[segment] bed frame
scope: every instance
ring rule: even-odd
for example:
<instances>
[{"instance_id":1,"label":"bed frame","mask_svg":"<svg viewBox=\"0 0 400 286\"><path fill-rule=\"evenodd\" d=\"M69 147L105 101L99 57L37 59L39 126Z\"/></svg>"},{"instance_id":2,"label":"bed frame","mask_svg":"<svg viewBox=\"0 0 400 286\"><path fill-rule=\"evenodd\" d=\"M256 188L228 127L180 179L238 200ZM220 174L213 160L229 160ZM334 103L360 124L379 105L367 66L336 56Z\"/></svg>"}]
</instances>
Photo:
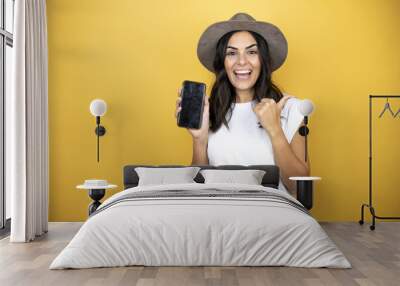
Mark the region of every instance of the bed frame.
<instances>
[{"instance_id":1,"label":"bed frame","mask_svg":"<svg viewBox=\"0 0 400 286\"><path fill-rule=\"evenodd\" d=\"M239 170L254 169L267 171L262 180L262 185L267 187L278 188L279 180L279 167L272 165L252 165L248 166L236 165L224 165L216 166L194 165L190 167L199 167L203 170L204 169L211 169L234 170ZM154 167L158 168L183 167L189 167L182 165L160 165L156 166L148 165L126 165L123 169L123 173L124 189L135 187L138 185L139 177L134 169L137 167ZM204 183L204 178L199 172L194 179L197 183Z\"/></svg>"}]
</instances>

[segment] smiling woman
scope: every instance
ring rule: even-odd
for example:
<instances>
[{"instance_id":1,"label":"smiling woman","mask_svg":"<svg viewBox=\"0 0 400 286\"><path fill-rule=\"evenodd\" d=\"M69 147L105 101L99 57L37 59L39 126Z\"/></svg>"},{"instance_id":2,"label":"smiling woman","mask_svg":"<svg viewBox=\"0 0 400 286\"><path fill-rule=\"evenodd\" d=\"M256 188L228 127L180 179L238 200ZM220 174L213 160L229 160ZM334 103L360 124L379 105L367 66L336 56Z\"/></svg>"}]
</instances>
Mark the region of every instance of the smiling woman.
<instances>
[{"instance_id":1,"label":"smiling woman","mask_svg":"<svg viewBox=\"0 0 400 286\"><path fill-rule=\"evenodd\" d=\"M262 98L273 98L278 102L283 96L281 92L272 82L271 77L271 61L268 46L265 40L257 33L250 31L231 31L226 34L218 41L214 63L214 68L216 75L216 81L211 91L210 104L210 118L211 124L210 129L215 132L219 129L222 123L227 127L227 116L233 115L229 111L233 103L238 103L249 102L256 98L259 102Z\"/></svg>"},{"instance_id":2,"label":"smiling woman","mask_svg":"<svg viewBox=\"0 0 400 286\"><path fill-rule=\"evenodd\" d=\"M193 165L278 165L280 169L280 177L279 190L288 191L294 196L295 183L287 179L292 176L309 176L309 162L304 162L305 152L305 145L304 138L297 132L302 122L303 117L298 110L297 106L300 100L285 94L272 82L272 72L279 68L285 61L287 54L287 41L279 28L270 23L257 21L249 15L244 13L238 13L227 21L215 23L207 28L200 38L197 50L198 57L203 65L209 70L214 73L216 78L211 90L210 98L205 100L202 126L200 130L188 129L193 138ZM180 110L178 98L176 113Z\"/></svg>"},{"instance_id":3,"label":"smiling woman","mask_svg":"<svg viewBox=\"0 0 400 286\"><path fill-rule=\"evenodd\" d=\"M250 101L252 100L251 89L255 84L260 74L260 60L258 54L258 50L257 43L253 43L246 47L241 47L243 44L255 42L255 36L243 30L242 32L232 32L227 34L229 39L228 45L225 49L222 47L223 50L226 50L225 62L224 63L227 75L230 81L240 92L237 96L237 101L242 102L243 99Z\"/></svg>"}]
</instances>

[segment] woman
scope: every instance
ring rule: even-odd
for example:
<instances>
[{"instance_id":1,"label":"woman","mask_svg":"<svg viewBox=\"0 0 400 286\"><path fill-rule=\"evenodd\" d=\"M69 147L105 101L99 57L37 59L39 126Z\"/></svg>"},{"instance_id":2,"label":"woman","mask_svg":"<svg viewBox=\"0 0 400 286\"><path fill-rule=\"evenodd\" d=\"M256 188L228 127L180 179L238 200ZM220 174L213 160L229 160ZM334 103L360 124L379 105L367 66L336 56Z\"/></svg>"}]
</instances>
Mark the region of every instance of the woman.
<instances>
[{"instance_id":1,"label":"woman","mask_svg":"<svg viewBox=\"0 0 400 286\"><path fill-rule=\"evenodd\" d=\"M297 110L298 99L284 94L271 82L271 73L282 65L287 56L287 42L280 30L275 26L269 23L255 21L249 14L239 13L227 21L213 24L204 32L199 41L198 48L198 56L202 64L216 75L216 80L212 88L210 99L206 97L201 130L188 129L193 138L193 165L225 165L229 164L248 165L262 164L266 165L275 164L279 166L281 174L280 189L287 190L294 196L295 190L295 182L288 180L292 176L309 176L309 163L304 161L305 140L297 131L302 123L303 117ZM175 116L180 110L180 99L178 97Z\"/></svg>"}]
</instances>

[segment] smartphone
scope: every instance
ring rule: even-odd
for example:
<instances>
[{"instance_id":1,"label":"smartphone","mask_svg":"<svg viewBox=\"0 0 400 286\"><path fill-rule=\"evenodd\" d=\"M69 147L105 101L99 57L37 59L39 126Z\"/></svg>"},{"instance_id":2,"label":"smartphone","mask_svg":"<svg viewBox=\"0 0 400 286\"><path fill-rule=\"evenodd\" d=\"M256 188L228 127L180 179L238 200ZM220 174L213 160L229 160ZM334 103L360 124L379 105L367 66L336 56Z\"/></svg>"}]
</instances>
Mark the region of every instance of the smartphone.
<instances>
[{"instance_id":1,"label":"smartphone","mask_svg":"<svg viewBox=\"0 0 400 286\"><path fill-rule=\"evenodd\" d=\"M206 85L203 83L185 80L182 85L181 94L180 92L181 101L180 103L181 109L177 116L177 126L193 129L200 129L202 124L203 111L204 105L204 98L206 94Z\"/></svg>"}]
</instances>

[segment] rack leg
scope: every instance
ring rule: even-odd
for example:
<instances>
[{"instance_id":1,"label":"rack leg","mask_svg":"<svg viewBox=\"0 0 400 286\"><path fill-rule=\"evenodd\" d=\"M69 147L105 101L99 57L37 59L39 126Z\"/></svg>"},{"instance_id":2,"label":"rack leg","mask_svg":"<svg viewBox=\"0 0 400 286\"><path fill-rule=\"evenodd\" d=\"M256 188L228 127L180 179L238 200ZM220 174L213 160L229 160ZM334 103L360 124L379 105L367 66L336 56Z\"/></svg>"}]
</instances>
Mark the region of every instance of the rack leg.
<instances>
[{"instance_id":1,"label":"rack leg","mask_svg":"<svg viewBox=\"0 0 400 286\"><path fill-rule=\"evenodd\" d=\"M361 219L359 220L359 224L362 225L364 224L364 207L367 205L363 204L362 203L361 210Z\"/></svg>"},{"instance_id":2,"label":"rack leg","mask_svg":"<svg viewBox=\"0 0 400 286\"><path fill-rule=\"evenodd\" d=\"M375 230L375 228L376 218L381 218L381 217L376 216L375 211L375 210L372 206L367 204L363 204L361 207L361 219L359 220L359 224L362 225L364 224L364 207L368 207L370 211L372 218L372 225L370 227L371 230ZM392 219L390 218L382 218L383 219Z\"/></svg>"},{"instance_id":3,"label":"rack leg","mask_svg":"<svg viewBox=\"0 0 400 286\"><path fill-rule=\"evenodd\" d=\"M372 225L370 227L371 230L375 230L375 219L376 217L374 208L373 208L371 205L370 210L372 217Z\"/></svg>"}]
</instances>

